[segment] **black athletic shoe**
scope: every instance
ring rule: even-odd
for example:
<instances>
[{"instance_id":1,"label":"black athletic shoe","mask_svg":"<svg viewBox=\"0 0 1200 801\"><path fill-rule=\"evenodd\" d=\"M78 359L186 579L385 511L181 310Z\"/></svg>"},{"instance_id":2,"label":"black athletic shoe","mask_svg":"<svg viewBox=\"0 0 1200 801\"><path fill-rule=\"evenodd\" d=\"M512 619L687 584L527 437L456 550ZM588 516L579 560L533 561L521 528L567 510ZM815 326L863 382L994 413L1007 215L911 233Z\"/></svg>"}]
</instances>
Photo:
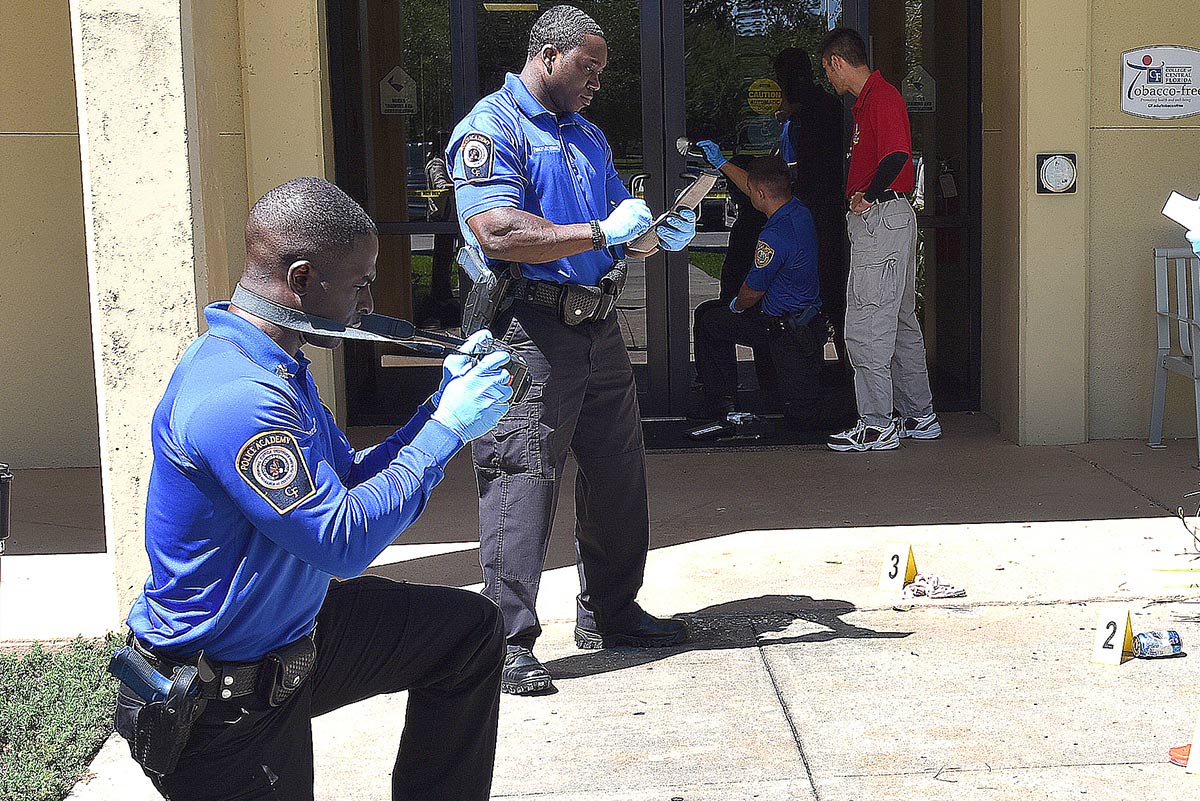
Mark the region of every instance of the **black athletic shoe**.
<instances>
[{"instance_id":1,"label":"black athletic shoe","mask_svg":"<svg viewBox=\"0 0 1200 801\"><path fill-rule=\"evenodd\" d=\"M638 616L632 625L620 629L603 632L584 628L578 625L575 629L575 641L578 648L588 650L597 650L605 648L624 646L646 648L666 647L687 642L689 638L684 622L679 620L657 618L639 608Z\"/></svg>"},{"instance_id":2,"label":"black athletic shoe","mask_svg":"<svg viewBox=\"0 0 1200 801\"><path fill-rule=\"evenodd\" d=\"M550 689L552 684L551 676L544 666L534 657L530 649L522 646L508 645L501 677L501 690L505 693L517 695L526 695L540 692Z\"/></svg>"}]
</instances>

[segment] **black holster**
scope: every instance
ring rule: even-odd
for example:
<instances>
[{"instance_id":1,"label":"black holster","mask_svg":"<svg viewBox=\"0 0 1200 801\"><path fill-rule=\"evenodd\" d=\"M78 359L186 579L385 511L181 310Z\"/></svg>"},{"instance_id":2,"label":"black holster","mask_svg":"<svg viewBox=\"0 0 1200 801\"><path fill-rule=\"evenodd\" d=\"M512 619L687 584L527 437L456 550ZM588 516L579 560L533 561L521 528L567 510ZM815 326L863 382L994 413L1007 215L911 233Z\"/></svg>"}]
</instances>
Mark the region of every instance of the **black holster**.
<instances>
[{"instance_id":1,"label":"black holster","mask_svg":"<svg viewBox=\"0 0 1200 801\"><path fill-rule=\"evenodd\" d=\"M462 336L467 337L484 328L490 328L498 313L504 310L511 302L507 297L511 285L514 279L519 276L519 268L512 264L498 272L486 268L487 272L474 281L463 305Z\"/></svg>"},{"instance_id":2,"label":"black holster","mask_svg":"<svg viewBox=\"0 0 1200 801\"><path fill-rule=\"evenodd\" d=\"M196 684L198 680L197 670L194 666L184 665L175 669L170 691L166 699L148 702L140 698L126 685L122 685L118 694L115 721L117 731L128 741L132 757L147 770L161 776L174 771L191 734L193 726L205 708L206 700L199 696Z\"/></svg>"}]
</instances>

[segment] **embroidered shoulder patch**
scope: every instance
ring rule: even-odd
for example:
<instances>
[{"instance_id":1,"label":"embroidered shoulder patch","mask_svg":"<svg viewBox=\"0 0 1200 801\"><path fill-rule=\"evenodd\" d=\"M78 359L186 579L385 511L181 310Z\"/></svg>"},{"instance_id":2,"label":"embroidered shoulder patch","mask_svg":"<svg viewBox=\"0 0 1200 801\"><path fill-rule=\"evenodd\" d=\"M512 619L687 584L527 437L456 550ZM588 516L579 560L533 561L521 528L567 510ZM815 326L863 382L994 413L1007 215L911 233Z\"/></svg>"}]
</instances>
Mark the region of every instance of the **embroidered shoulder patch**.
<instances>
[{"instance_id":1,"label":"embroidered shoulder patch","mask_svg":"<svg viewBox=\"0 0 1200 801\"><path fill-rule=\"evenodd\" d=\"M494 164L494 143L492 137L477 131L471 131L465 135L460 146L460 152L466 178L469 182L487 179L492 176Z\"/></svg>"},{"instance_id":2,"label":"embroidered shoulder patch","mask_svg":"<svg viewBox=\"0 0 1200 801\"><path fill-rule=\"evenodd\" d=\"M236 459L237 471L250 487L254 490L280 514L286 513L314 494L315 487L296 438L288 432L275 430L262 433L253 437L243 445Z\"/></svg>"},{"instance_id":3,"label":"embroidered shoulder patch","mask_svg":"<svg viewBox=\"0 0 1200 801\"><path fill-rule=\"evenodd\" d=\"M754 255L754 266L757 268L763 268L771 262L775 254L774 250L766 241L759 240L756 247Z\"/></svg>"}]
</instances>

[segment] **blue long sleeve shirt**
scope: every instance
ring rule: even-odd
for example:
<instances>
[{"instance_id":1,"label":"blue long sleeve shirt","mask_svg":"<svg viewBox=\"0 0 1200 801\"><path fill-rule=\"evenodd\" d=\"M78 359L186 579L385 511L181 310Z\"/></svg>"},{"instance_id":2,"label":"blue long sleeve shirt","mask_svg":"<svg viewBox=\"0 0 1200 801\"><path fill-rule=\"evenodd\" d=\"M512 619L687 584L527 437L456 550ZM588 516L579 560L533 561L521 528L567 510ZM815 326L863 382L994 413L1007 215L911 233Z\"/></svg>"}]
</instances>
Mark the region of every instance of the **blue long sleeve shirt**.
<instances>
[{"instance_id":1,"label":"blue long sleeve shirt","mask_svg":"<svg viewBox=\"0 0 1200 801\"><path fill-rule=\"evenodd\" d=\"M422 407L405 426L379 445L356 453L320 401L302 352L295 359L253 324L228 311L228 303L216 303L204 310L210 329L188 348L175 370L152 421L153 465L149 482L145 527L151 574L129 614L128 625L142 641L180 657L202 651L217 661L251 661L310 632L332 577L357 576L417 518L462 442Z\"/></svg>"}]
</instances>

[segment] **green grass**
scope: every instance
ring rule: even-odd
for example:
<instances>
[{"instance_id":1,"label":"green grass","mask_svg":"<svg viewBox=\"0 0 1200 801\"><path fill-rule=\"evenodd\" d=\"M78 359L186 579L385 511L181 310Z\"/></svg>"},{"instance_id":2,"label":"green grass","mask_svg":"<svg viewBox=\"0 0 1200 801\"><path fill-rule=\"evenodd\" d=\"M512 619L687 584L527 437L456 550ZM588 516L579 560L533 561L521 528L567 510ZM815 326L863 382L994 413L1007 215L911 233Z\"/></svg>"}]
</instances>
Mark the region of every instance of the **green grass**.
<instances>
[{"instance_id":1,"label":"green grass","mask_svg":"<svg viewBox=\"0 0 1200 801\"><path fill-rule=\"evenodd\" d=\"M430 285L432 270L432 257L423 255L414 255L411 257L412 271L412 275L415 283L427 287ZM457 276L452 274L452 280L456 281Z\"/></svg>"},{"instance_id":2,"label":"green grass","mask_svg":"<svg viewBox=\"0 0 1200 801\"><path fill-rule=\"evenodd\" d=\"M725 252L693 251L689 251L689 259L691 263L714 279L719 279L723 262L725 257Z\"/></svg>"},{"instance_id":3,"label":"green grass","mask_svg":"<svg viewBox=\"0 0 1200 801\"><path fill-rule=\"evenodd\" d=\"M0 654L0 801L60 801L86 770L88 765L113 729L112 719L117 682L107 671L108 659L121 642L115 634L102 641L79 638L62 647L46 648L36 643L24 654Z\"/></svg>"}]
</instances>

